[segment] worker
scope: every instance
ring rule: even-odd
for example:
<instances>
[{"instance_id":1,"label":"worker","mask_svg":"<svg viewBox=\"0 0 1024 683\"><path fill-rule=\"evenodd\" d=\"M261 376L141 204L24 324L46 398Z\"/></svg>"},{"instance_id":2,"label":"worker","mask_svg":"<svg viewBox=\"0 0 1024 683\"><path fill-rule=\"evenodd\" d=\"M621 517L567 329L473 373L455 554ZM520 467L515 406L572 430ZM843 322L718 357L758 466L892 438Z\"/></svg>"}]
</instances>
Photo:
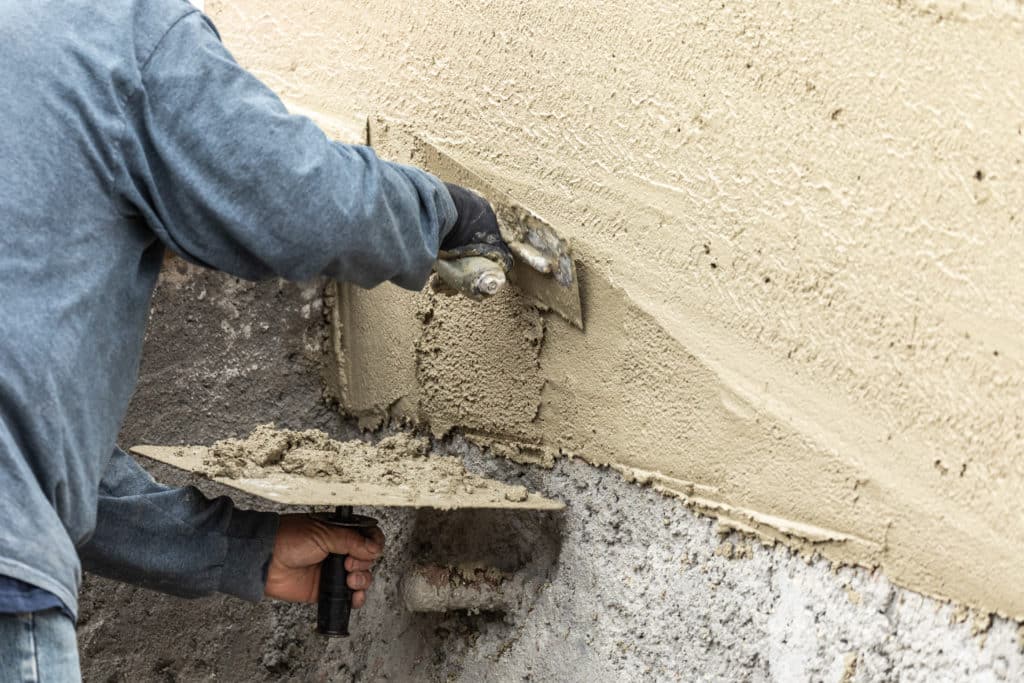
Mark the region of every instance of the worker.
<instances>
[{"instance_id":1,"label":"worker","mask_svg":"<svg viewBox=\"0 0 1024 683\"><path fill-rule=\"evenodd\" d=\"M0 682L80 680L74 625L82 570L188 598L221 593L256 602L264 597L311 603L317 595L320 563L328 553L346 554L354 607L362 606L385 541L378 528L365 537L309 518L238 509L226 498L208 499L193 488L168 488L157 483L114 443L137 377L150 298L166 248L194 263L252 280L275 277L301 281L321 275L370 288L387 280L409 289L422 288L436 258L482 253L508 269L512 262L490 206L481 197L414 168L379 160L371 149L332 142L309 119L291 115L273 93L234 61L206 16L184 0L0 0L0 520Z\"/></svg>"}]
</instances>

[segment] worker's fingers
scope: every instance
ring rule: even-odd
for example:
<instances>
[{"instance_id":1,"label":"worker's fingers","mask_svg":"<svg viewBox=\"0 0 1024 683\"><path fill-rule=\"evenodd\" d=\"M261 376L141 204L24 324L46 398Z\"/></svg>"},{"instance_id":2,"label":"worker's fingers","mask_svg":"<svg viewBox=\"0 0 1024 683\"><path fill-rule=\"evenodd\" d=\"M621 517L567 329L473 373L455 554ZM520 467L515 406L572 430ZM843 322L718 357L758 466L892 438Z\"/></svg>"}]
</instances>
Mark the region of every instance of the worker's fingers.
<instances>
[{"instance_id":1,"label":"worker's fingers","mask_svg":"<svg viewBox=\"0 0 1024 683\"><path fill-rule=\"evenodd\" d=\"M377 526L370 529L358 530L350 528L322 525L322 529L324 533L323 544L328 552L336 554L349 555L359 560L370 561L375 560L380 557L384 546L384 535Z\"/></svg>"},{"instance_id":2,"label":"worker's fingers","mask_svg":"<svg viewBox=\"0 0 1024 683\"><path fill-rule=\"evenodd\" d=\"M382 552L385 545L385 536L379 527L374 526L373 528L363 530L364 537L373 545L378 548L377 553L377 557L359 559L377 559Z\"/></svg>"},{"instance_id":3,"label":"worker's fingers","mask_svg":"<svg viewBox=\"0 0 1024 683\"><path fill-rule=\"evenodd\" d=\"M365 571L370 570L374 563L373 561L367 560L360 560L350 556L345 559L345 567L348 572L359 571Z\"/></svg>"},{"instance_id":4,"label":"worker's fingers","mask_svg":"<svg viewBox=\"0 0 1024 683\"><path fill-rule=\"evenodd\" d=\"M350 589L355 590L366 590L371 586L373 579L371 573L367 571L357 571L355 572L350 572L347 577L347 584Z\"/></svg>"},{"instance_id":5,"label":"worker's fingers","mask_svg":"<svg viewBox=\"0 0 1024 683\"><path fill-rule=\"evenodd\" d=\"M352 597L352 608L357 609L363 607L366 601L366 595L365 591L359 591L353 592Z\"/></svg>"}]
</instances>

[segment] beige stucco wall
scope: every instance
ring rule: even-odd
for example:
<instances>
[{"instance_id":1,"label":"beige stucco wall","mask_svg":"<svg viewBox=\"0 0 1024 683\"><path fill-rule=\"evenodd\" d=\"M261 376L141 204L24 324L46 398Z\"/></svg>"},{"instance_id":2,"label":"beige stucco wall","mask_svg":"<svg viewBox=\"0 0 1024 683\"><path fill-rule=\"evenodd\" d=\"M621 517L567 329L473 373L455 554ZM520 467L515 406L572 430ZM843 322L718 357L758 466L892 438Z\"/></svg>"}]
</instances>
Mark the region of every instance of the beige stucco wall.
<instances>
[{"instance_id":1,"label":"beige stucco wall","mask_svg":"<svg viewBox=\"0 0 1024 683\"><path fill-rule=\"evenodd\" d=\"M349 397L353 406L412 417L443 431L448 427L584 457L664 488L732 524L846 561L881 567L901 585L1024 618L1024 511L1024 69L1024 5L1018 0L958 2L669 2L665 1L317 2L244 0L206 3L230 49L290 103L354 124L371 111L402 119L507 189L572 238L585 280L586 334L507 299L482 309L459 302L385 292L351 295L349 344L362 349L356 369L388 363ZM474 365L449 362L470 335L484 376L468 391ZM382 329L392 329L388 343L372 343Z\"/></svg>"}]
</instances>

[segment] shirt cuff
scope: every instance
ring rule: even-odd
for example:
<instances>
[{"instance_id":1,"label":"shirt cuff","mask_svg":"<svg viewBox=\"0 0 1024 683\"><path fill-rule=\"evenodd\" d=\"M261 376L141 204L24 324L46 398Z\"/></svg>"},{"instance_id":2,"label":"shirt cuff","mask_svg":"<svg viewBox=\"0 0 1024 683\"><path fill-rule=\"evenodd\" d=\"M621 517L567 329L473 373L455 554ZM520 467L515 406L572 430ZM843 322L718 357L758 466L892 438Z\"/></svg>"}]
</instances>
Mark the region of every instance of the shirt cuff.
<instances>
[{"instance_id":1,"label":"shirt cuff","mask_svg":"<svg viewBox=\"0 0 1024 683\"><path fill-rule=\"evenodd\" d=\"M272 554L280 517L275 513L242 510L234 509L227 529L228 543L219 585L218 591L230 595L252 602L258 602L263 598L269 563Z\"/></svg>"}]
</instances>

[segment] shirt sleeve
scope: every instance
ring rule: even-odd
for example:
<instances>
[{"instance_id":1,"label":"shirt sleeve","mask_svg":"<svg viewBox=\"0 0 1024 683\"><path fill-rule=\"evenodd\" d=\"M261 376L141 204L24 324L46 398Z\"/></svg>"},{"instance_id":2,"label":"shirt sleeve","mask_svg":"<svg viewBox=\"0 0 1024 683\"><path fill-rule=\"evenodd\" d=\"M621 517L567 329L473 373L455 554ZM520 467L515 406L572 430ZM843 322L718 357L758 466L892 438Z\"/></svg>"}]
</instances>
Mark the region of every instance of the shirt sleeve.
<instances>
[{"instance_id":1,"label":"shirt sleeve","mask_svg":"<svg viewBox=\"0 0 1024 683\"><path fill-rule=\"evenodd\" d=\"M168 30L142 68L142 87L128 99L126 132L121 146L126 176L120 180L120 196L143 217L164 243L189 260L250 279L279 276L298 281L322 274L369 288L386 280L411 289L421 288L430 272L441 241L456 220L455 206L442 182L420 169L379 160L371 148L333 142L308 118L289 114L280 99L254 76L239 66L221 43L211 23L198 11L182 17Z\"/></svg>"},{"instance_id":2,"label":"shirt sleeve","mask_svg":"<svg viewBox=\"0 0 1024 683\"><path fill-rule=\"evenodd\" d=\"M106 577L183 597L198 597L220 592L255 602L262 598L279 517L273 513L238 510L226 496L208 500L196 487L172 488L158 484L131 456L116 448L101 481L95 532L79 550L84 569Z\"/></svg>"}]
</instances>

